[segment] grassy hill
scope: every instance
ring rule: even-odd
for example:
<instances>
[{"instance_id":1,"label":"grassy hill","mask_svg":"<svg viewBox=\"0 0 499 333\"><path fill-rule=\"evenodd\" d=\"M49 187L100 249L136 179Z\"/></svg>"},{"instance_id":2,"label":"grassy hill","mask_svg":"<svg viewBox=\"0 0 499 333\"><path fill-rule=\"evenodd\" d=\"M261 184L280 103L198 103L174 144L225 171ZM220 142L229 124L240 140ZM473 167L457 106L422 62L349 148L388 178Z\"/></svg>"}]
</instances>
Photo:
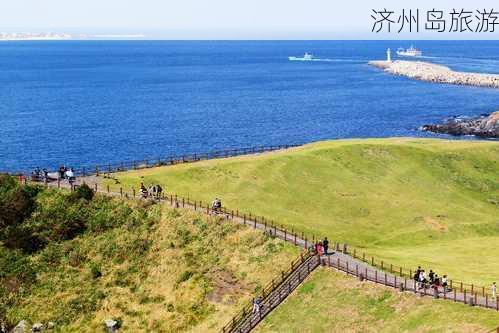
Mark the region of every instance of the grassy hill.
<instances>
[{"instance_id":1,"label":"grassy hill","mask_svg":"<svg viewBox=\"0 0 499 333\"><path fill-rule=\"evenodd\" d=\"M441 274L447 273L452 278L488 285L499 278L499 259L496 252L499 239L499 142L457 141L405 138L348 140L321 142L281 152L141 170L115 174L120 185L107 181L112 186L137 187L141 179L148 183L160 183L168 191L210 202L216 196L222 198L224 205L267 217L296 230L348 243L382 259L408 268L422 265Z\"/></svg>"},{"instance_id":2,"label":"grassy hill","mask_svg":"<svg viewBox=\"0 0 499 333\"><path fill-rule=\"evenodd\" d=\"M12 326L24 318L32 323L53 321L59 332L103 332L103 321L109 318L120 319L123 332L216 332L263 286L283 270L300 252L296 248L247 228L213 219L201 215L143 202L124 201L80 193L71 194L18 185L9 178L0 176L0 321Z\"/></svg>"},{"instance_id":3,"label":"grassy hill","mask_svg":"<svg viewBox=\"0 0 499 333\"><path fill-rule=\"evenodd\" d=\"M481 333L489 331L499 326L499 312L484 310L442 300L433 300L429 298L422 298L406 293L400 293L391 288L360 281L341 273L327 269L319 268L283 303L262 322L254 332L261 333L285 332L292 333L331 332L416 332L420 333L439 332L460 332L464 333L477 332Z\"/></svg>"}]
</instances>

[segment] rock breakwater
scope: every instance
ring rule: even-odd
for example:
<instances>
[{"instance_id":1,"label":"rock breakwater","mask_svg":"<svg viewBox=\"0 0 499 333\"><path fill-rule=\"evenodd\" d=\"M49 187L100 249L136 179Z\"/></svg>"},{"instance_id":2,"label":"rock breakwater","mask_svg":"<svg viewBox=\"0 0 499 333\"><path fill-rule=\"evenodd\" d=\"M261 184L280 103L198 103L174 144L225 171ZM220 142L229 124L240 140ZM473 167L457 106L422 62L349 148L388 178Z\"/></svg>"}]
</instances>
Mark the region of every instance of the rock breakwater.
<instances>
[{"instance_id":1,"label":"rock breakwater","mask_svg":"<svg viewBox=\"0 0 499 333\"><path fill-rule=\"evenodd\" d=\"M410 78L429 82L462 85L493 88L499 88L499 75L493 74L460 72L454 71L447 67L431 63L418 61L404 61L398 60L393 62L383 61L370 61L369 64L382 69L391 74L405 76Z\"/></svg>"}]
</instances>

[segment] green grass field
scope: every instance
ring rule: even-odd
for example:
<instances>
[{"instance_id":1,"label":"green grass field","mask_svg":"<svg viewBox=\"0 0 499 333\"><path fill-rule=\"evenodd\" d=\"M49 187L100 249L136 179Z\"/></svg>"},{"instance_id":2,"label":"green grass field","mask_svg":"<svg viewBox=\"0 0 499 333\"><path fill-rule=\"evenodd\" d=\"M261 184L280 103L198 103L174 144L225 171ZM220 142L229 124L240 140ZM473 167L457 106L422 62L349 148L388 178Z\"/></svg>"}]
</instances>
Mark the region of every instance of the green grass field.
<instances>
[{"instance_id":1,"label":"green grass field","mask_svg":"<svg viewBox=\"0 0 499 333\"><path fill-rule=\"evenodd\" d=\"M487 285L499 278L499 258L498 254L499 234L499 142L455 141L408 138L387 139L347 140L320 142L289 150L254 156L249 156L126 172L112 175L119 180L119 184L106 180L112 187L137 188L142 178L146 184L159 183L168 191L207 202L216 197L222 198L225 206L264 216L295 230L348 243L380 259L409 268L421 265L456 279Z\"/></svg>"},{"instance_id":2,"label":"green grass field","mask_svg":"<svg viewBox=\"0 0 499 333\"><path fill-rule=\"evenodd\" d=\"M98 197L88 202L74 199L71 195L48 190L36 196L36 210L20 224L25 235L32 230L34 237L41 236L48 240L36 252L26 253L0 242L0 322L12 327L21 320L46 324L50 321L55 322L55 332L104 332L104 320L110 318L122 320L121 332L217 332L261 289L290 265L299 255L300 249L243 226L207 217L201 214L148 203ZM81 221L85 226L77 235L66 232L72 221ZM5 226L0 223L0 235L7 237ZM2 186L0 178L0 208L2 203ZM4 222L3 217L0 210L0 222ZM64 232L64 240L57 237Z\"/></svg>"},{"instance_id":3,"label":"green grass field","mask_svg":"<svg viewBox=\"0 0 499 333\"><path fill-rule=\"evenodd\" d=\"M255 333L272 333L276 332L298 333L333 332L410 332L426 333L433 332L459 332L466 333L477 332L482 333L487 332L499 326L499 312L474 308L464 305L441 300L435 300L426 297L422 298L406 293L399 293L393 289L367 282L361 282L354 278L338 272L327 269L319 268L256 328Z\"/></svg>"}]
</instances>

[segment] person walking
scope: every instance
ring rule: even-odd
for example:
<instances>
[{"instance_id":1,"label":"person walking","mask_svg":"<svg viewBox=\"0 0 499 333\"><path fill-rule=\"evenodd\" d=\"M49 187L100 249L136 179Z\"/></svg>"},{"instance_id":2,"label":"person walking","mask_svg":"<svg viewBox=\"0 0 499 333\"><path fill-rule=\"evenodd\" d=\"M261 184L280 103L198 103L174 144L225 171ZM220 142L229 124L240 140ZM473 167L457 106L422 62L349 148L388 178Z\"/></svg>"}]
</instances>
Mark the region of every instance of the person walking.
<instances>
[{"instance_id":1,"label":"person walking","mask_svg":"<svg viewBox=\"0 0 499 333\"><path fill-rule=\"evenodd\" d=\"M252 312L253 314L258 313L260 313L260 309L261 305L260 304L260 300L259 298L255 298L254 300L253 298L253 308Z\"/></svg>"},{"instance_id":2,"label":"person walking","mask_svg":"<svg viewBox=\"0 0 499 333\"><path fill-rule=\"evenodd\" d=\"M328 255L328 252L329 242L326 236L323 241L324 254L327 255Z\"/></svg>"},{"instance_id":3,"label":"person walking","mask_svg":"<svg viewBox=\"0 0 499 333\"><path fill-rule=\"evenodd\" d=\"M491 290L492 292L492 297L495 301L497 298L497 291L496 282L493 282Z\"/></svg>"},{"instance_id":4,"label":"person walking","mask_svg":"<svg viewBox=\"0 0 499 333\"><path fill-rule=\"evenodd\" d=\"M443 275L442 280L442 285L444 289L444 291L449 291L448 287L447 289L448 284L448 280L447 275Z\"/></svg>"},{"instance_id":5,"label":"person walking","mask_svg":"<svg viewBox=\"0 0 499 333\"><path fill-rule=\"evenodd\" d=\"M156 187L157 193L156 191L158 199L161 199L162 195L162 191L163 191L162 187L160 185L159 183Z\"/></svg>"}]
</instances>

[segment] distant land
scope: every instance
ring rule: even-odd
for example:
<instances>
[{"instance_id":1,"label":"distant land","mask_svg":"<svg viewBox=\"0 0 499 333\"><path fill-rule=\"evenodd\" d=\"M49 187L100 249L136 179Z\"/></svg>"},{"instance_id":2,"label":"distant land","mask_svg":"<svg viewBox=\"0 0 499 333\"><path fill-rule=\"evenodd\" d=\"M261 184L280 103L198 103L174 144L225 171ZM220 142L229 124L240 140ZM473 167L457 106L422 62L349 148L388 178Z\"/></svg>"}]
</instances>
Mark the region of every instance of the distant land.
<instances>
[{"instance_id":1,"label":"distant land","mask_svg":"<svg viewBox=\"0 0 499 333\"><path fill-rule=\"evenodd\" d=\"M80 34L58 33L49 32L35 33L28 32L18 33L10 33L0 32L0 41L9 41L32 40L75 40L98 39L138 39L145 38L145 35L141 34L104 34L98 35Z\"/></svg>"}]
</instances>

